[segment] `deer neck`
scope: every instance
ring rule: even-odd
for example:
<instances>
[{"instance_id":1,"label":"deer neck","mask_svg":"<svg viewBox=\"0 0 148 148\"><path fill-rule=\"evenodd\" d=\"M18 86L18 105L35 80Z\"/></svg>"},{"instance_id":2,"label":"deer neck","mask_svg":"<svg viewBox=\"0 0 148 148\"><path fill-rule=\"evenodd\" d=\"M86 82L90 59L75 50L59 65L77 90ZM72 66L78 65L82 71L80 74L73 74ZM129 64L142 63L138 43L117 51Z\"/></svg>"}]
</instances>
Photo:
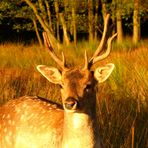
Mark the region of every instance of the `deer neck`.
<instances>
[{"instance_id":1,"label":"deer neck","mask_svg":"<svg viewBox=\"0 0 148 148\"><path fill-rule=\"evenodd\" d=\"M87 147L88 148L99 148L99 146L98 144L100 143L99 138L97 131L98 131L97 128L96 119L94 115L93 117L88 114L82 113L65 113L64 120L64 127L63 140L62 147L65 148L75 148L75 147L79 148L79 147L83 148Z\"/></svg>"}]
</instances>

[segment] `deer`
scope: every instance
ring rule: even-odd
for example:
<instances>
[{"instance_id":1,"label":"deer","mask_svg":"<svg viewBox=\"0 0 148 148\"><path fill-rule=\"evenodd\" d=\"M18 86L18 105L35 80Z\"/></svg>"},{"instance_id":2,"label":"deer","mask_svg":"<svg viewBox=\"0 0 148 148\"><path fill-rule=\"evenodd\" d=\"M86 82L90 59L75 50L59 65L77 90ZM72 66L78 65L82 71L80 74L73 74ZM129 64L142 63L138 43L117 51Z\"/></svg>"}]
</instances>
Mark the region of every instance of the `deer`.
<instances>
[{"instance_id":1,"label":"deer","mask_svg":"<svg viewBox=\"0 0 148 148\"><path fill-rule=\"evenodd\" d=\"M109 13L105 18L103 34L99 46L90 59L88 59L87 53L85 50L84 57L84 66L80 68L76 67L69 68L66 63L65 57L62 52L62 60L58 57L53 48L49 37L48 33L44 32L43 35L45 46L49 51L51 58L55 61L59 68L51 67L53 66L39 65L37 66L37 70L50 82L55 84L60 85L60 89L62 101L62 105L53 102L41 97L37 96L24 96L17 99L12 99L0 107L0 147L3 148L102 148L103 145L98 128L96 113L96 103L97 99L96 95L98 87L98 83L104 82L111 74L114 68L115 67L113 63L109 63L102 67L98 67L94 70L91 69L94 64L99 61L107 58L110 53L113 39L118 35L116 33L107 39L107 48L105 52L101 53L102 50L105 43L106 36L109 19Z\"/></svg>"}]
</instances>

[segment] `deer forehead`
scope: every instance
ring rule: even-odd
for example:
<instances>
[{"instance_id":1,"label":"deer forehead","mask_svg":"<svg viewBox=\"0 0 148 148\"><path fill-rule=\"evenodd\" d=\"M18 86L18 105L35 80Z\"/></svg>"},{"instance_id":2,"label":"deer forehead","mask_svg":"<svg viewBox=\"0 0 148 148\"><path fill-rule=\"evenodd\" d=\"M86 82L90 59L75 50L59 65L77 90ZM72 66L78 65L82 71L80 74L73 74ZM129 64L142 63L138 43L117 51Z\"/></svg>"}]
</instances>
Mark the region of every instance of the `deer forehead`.
<instances>
[{"instance_id":1,"label":"deer forehead","mask_svg":"<svg viewBox=\"0 0 148 148\"><path fill-rule=\"evenodd\" d=\"M70 69L72 70L69 70L65 72L64 71L62 78L63 76L63 83L70 84L79 84L86 85L90 80L91 82L91 79L92 75L90 71L86 70L74 69Z\"/></svg>"}]
</instances>

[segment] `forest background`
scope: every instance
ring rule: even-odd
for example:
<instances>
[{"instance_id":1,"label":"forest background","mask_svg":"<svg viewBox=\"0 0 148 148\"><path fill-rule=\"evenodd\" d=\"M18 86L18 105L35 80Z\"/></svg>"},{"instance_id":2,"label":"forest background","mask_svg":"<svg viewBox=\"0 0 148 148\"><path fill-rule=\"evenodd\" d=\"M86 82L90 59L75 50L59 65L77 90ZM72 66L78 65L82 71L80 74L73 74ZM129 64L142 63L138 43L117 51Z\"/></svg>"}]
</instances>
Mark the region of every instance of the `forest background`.
<instances>
[{"instance_id":1,"label":"forest background","mask_svg":"<svg viewBox=\"0 0 148 148\"><path fill-rule=\"evenodd\" d=\"M148 2L145 0L82 0L20 0L1 0L0 5L0 41L9 40L23 40L28 41L36 38L41 46L43 45L42 43L41 34L43 30L49 33L55 39L59 41L64 41L68 45L72 41L76 44L78 40L86 39L90 41L97 40L102 35L103 25L104 19L107 13L111 14L110 30L118 33L117 39L118 43L122 43L124 36L132 36L134 45L137 44L141 37L146 37L148 32Z\"/></svg>"}]
</instances>

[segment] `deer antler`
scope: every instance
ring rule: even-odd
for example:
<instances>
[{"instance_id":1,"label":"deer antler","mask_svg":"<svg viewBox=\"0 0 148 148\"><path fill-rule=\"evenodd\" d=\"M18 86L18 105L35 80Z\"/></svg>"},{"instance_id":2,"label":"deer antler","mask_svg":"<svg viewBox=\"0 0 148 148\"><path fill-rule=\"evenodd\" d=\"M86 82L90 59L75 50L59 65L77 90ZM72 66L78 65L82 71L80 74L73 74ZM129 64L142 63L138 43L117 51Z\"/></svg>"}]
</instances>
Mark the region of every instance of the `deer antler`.
<instances>
[{"instance_id":1,"label":"deer antler","mask_svg":"<svg viewBox=\"0 0 148 148\"><path fill-rule=\"evenodd\" d=\"M65 59L65 57L62 51L62 62L55 53L53 48L52 47L51 42L50 44L50 40L46 32L43 32L43 36L45 47L49 49L49 51L50 55L55 62L63 69L61 70L66 70L67 69Z\"/></svg>"},{"instance_id":2,"label":"deer antler","mask_svg":"<svg viewBox=\"0 0 148 148\"><path fill-rule=\"evenodd\" d=\"M111 47L113 39L117 36L117 33L116 33L109 38L107 42L107 48L106 52L99 56L99 55L103 48L105 43L105 40L107 32L108 24L110 15L108 13L105 18L104 27L103 33L100 44L99 45L97 49L93 55L90 59L88 63L88 61L87 54L85 50L85 62L84 69L90 69L94 63L96 63L98 61L105 59L109 54L111 50ZM44 40L46 48L48 48L50 52L50 54L53 59L62 69L63 70L69 69L66 66L65 58L63 53L62 51L62 56L63 60L61 61L55 53L50 42L50 40L46 32L44 32L43 35Z\"/></svg>"},{"instance_id":3,"label":"deer antler","mask_svg":"<svg viewBox=\"0 0 148 148\"><path fill-rule=\"evenodd\" d=\"M97 49L91 58L88 63L88 69L90 69L93 64L100 60L102 60L106 58L109 54L111 50L111 47L113 39L117 36L117 33L110 37L107 42L107 49L105 53L99 56L99 54L102 50L104 46L105 42L105 40L107 32L108 24L110 15L108 13L105 18L104 27L103 33L100 44L99 45Z\"/></svg>"}]
</instances>

